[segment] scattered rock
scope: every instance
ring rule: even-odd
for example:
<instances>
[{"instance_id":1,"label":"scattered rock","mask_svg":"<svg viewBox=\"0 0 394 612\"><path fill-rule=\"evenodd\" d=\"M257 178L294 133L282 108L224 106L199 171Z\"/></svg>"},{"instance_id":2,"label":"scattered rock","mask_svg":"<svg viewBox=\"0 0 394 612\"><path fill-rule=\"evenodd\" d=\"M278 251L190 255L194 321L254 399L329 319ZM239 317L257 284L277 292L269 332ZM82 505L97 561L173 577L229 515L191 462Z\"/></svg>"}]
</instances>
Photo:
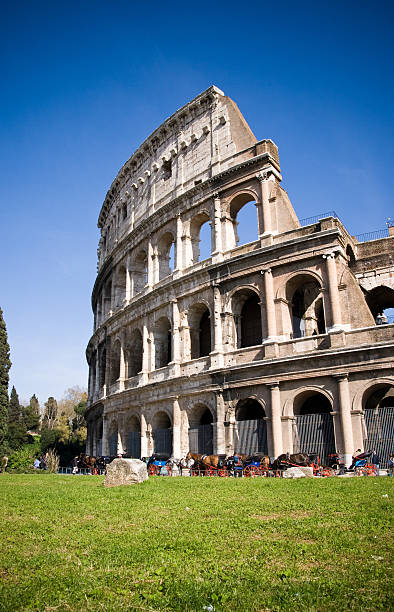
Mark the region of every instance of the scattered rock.
<instances>
[{"instance_id":1,"label":"scattered rock","mask_svg":"<svg viewBox=\"0 0 394 612\"><path fill-rule=\"evenodd\" d=\"M117 458L107 465L106 474L104 481L104 487L111 487L135 484L142 482L148 479L148 474L145 462L135 459L131 459Z\"/></svg>"},{"instance_id":2,"label":"scattered rock","mask_svg":"<svg viewBox=\"0 0 394 612\"><path fill-rule=\"evenodd\" d=\"M289 479L296 478L301 478L306 477L306 474L301 470L306 468L295 467L291 467L289 468L283 472L283 478L291 478ZM312 467L308 469L312 469L312 473L313 471Z\"/></svg>"}]
</instances>

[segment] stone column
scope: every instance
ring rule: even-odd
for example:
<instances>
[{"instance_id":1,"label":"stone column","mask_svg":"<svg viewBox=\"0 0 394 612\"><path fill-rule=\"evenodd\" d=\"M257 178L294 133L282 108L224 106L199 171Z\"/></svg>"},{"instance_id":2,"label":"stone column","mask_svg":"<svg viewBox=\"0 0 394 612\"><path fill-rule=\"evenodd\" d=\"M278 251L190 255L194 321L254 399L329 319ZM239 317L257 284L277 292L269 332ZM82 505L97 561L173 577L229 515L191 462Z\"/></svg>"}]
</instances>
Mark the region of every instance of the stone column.
<instances>
[{"instance_id":1,"label":"stone column","mask_svg":"<svg viewBox=\"0 0 394 612\"><path fill-rule=\"evenodd\" d=\"M257 175L257 177L260 183L261 192L262 224L262 230L261 237L267 236L272 234L272 224L270 204L269 200L270 186L269 176L268 172L262 172ZM259 232L260 234L260 227Z\"/></svg>"},{"instance_id":2,"label":"stone column","mask_svg":"<svg viewBox=\"0 0 394 612\"><path fill-rule=\"evenodd\" d=\"M156 247L153 252L152 257L153 281L153 285L155 285L159 282L160 278L160 269L159 256L157 251L157 247Z\"/></svg>"},{"instance_id":3,"label":"stone column","mask_svg":"<svg viewBox=\"0 0 394 612\"><path fill-rule=\"evenodd\" d=\"M176 299L171 300L172 312L172 360L175 364L180 362L180 346L179 327L180 323L179 318L179 312L178 303Z\"/></svg>"},{"instance_id":4,"label":"stone column","mask_svg":"<svg viewBox=\"0 0 394 612\"><path fill-rule=\"evenodd\" d=\"M175 254L175 268L173 273L180 273L183 268L183 252L182 237L183 227L181 217L179 214L177 217L176 243Z\"/></svg>"},{"instance_id":5,"label":"stone column","mask_svg":"<svg viewBox=\"0 0 394 612\"><path fill-rule=\"evenodd\" d=\"M130 265L130 255L128 255L126 259L126 285L125 302L127 305L130 301L130 300L134 293L132 285L133 283L133 279L131 274Z\"/></svg>"},{"instance_id":6,"label":"stone column","mask_svg":"<svg viewBox=\"0 0 394 612\"><path fill-rule=\"evenodd\" d=\"M351 410L349 388L348 373L342 373L334 376L337 380L339 399L340 417L341 421L343 445L343 452L345 465L349 466L352 461L352 455L354 450L353 433L351 415Z\"/></svg>"},{"instance_id":7,"label":"stone column","mask_svg":"<svg viewBox=\"0 0 394 612\"><path fill-rule=\"evenodd\" d=\"M258 231L258 238L260 239L263 237L264 229L263 208L261 202L256 201L255 203L257 215Z\"/></svg>"},{"instance_id":8,"label":"stone column","mask_svg":"<svg viewBox=\"0 0 394 612\"><path fill-rule=\"evenodd\" d=\"M100 365L99 352L98 347L95 354L96 366L96 373L94 391L93 399L95 399L99 397L99 393L100 389L99 390L100 376Z\"/></svg>"},{"instance_id":9,"label":"stone column","mask_svg":"<svg viewBox=\"0 0 394 612\"><path fill-rule=\"evenodd\" d=\"M149 354L150 348L150 341L147 321L146 316L143 321L142 332L142 371L141 369L139 384L144 384L148 381L148 377L150 362L150 358Z\"/></svg>"},{"instance_id":10,"label":"stone column","mask_svg":"<svg viewBox=\"0 0 394 612\"><path fill-rule=\"evenodd\" d=\"M181 413L177 396L173 401L173 447L172 454L175 458L180 459L181 457Z\"/></svg>"},{"instance_id":11,"label":"stone column","mask_svg":"<svg viewBox=\"0 0 394 612\"><path fill-rule=\"evenodd\" d=\"M108 433L107 429L108 427L108 420L106 415L103 415L103 423L102 444L102 455L105 456L109 455Z\"/></svg>"},{"instance_id":12,"label":"stone column","mask_svg":"<svg viewBox=\"0 0 394 612\"><path fill-rule=\"evenodd\" d=\"M141 457L145 457L148 456L147 432L147 428L145 415L141 412L141 434L140 432L141 440Z\"/></svg>"},{"instance_id":13,"label":"stone column","mask_svg":"<svg viewBox=\"0 0 394 612\"><path fill-rule=\"evenodd\" d=\"M154 255L152 243L150 238L148 244L147 265L147 283L148 287L152 287L154 283L154 259L153 261Z\"/></svg>"},{"instance_id":14,"label":"stone column","mask_svg":"<svg viewBox=\"0 0 394 612\"><path fill-rule=\"evenodd\" d=\"M228 433L228 442L226 446L226 454L229 455L233 455L234 453L234 439L235 417L235 413L231 413L230 418L229 416Z\"/></svg>"},{"instance_id":15,"label":"stone column","mask_svg":"<svg viewBox=\"0 0 394 612\"><path fill-rule=\"evenodd\" d=\"M264 273L264 286L265 294L267 325L266 325L268 336L264 342L277 342L277 338L276 319L275 312L274 293L273 278L271 269L267 269Z\"/></svg>"},{"instance_id":16,"label":"stone column","mask_svg":"<svg viewBox=\"0 0 394 612\"><path fill-rule=\"evenodd\" d=\"M91 439L92 450L92 454L95 458L97 455L97 420L95 420L92 424Z\"/></svg>"},{"instance_id":17,"label":"stone column","mask_svg":"<svg viewBox=\"0 0 394 612\"><path fill-rule=\"evenodd\" d=\"M120 351L120 356L119 379L119 391L123 391L125 387L124 382L126 378L126 367L125 352L126 334L124 331L121 336Z\"/></svg>"},{"instance_id":18,"label":"stone column","mask_svg":"<svg viewBox=\"0 0 394 612\"><path fill-rule=\"evenodd\" d=\"M211 224L211 242L213 246L212 257L212 261L219 261L223 259L222 236L221 211L221 204L219 194L215 193L213 196L213 221Z\"/></svg>"},{"instance_id":19,"label":"stone column","mask_svg":"<svg viewBox=\"0 0 394 612\"><path fill-rule=\"evenodd\" d=\"M283 451L282 423L281 422L281 412L280 393L279 382L275 381L267 385L270 390L271 408L271 419L272 441L272 455L271 459L277 458Z\"/></svg>"},{"instance_id":20,"label":"stone column","mask_svg":"<svg viewBox=\"0 0 394 612\"><path fill-rule=\"evenodd\" d=\"M328 281L329 296L330 300L331 314L331 328L327 331L333 331L342 329L342 324L340 302L338 284L335 253L322 256L326 259L326 266Z\"/></svg>"},{"instance_id":21,"label":"stone column","mask_svg":"<svg viewBox=\"0 0 394 612\"><path fill-rule=\"evenodd\" d=\"M223 350L222 323L221 321L222 313L222 309L220 289L217 285L213 285L213 320L214 342L213 350L210 354L211 358L211 368L223 367L224 363Z\"/></svg>"},{"instance_id":22,"label":"stone column","mask_svg":"<svg viewBox=\"0 0 394 612\"><path fill-rule=\"evenodd\" d=\"M225 413L225 408L223 394L222 390L218 390L216 394L216 422L214 425L214 446L213 446L215 454L226 454L225 435L224 425Z\"/></svg>"}]
</instances>

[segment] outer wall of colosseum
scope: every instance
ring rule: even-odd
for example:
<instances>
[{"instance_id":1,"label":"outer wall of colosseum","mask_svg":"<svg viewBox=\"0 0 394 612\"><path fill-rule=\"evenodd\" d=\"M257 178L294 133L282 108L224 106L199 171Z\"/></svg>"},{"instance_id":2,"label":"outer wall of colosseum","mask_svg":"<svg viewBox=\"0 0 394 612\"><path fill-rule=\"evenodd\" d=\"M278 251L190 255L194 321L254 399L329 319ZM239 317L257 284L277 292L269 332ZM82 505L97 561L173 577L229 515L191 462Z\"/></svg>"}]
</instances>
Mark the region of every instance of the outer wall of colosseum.
<instances>
[{"instance_id":1,"label":"outer wall of colosseum","mask_svg":"<svg viewBox=\"0 0 394 612\"><path fill-rule=\"evenodd\" d=\"M87 454L146 456L158 451L180 458L190 450L203 453L264 452L273 458L286 451L318 452L324 461L336 448L349 464L353 451L378 443L383 454L393 449L389 431L394 409L394 324L376 325L377 314L394 306L393 236L365 242L354 239L334 214L300 223L281 182L278 148L271 140L257 141L234 102L213 86L168 118L140 147L120 170L105 198L98 220L101 235L98 252L98 273L93 292L94 330L86 351L90 370ZM254 205L256 240L240 245L237 226L241 209ZM209 227L212 251L207 259L200 256L200 234ZM376 429L384 422L386 440L376 439Z\"/></svg>"}]
</instances>

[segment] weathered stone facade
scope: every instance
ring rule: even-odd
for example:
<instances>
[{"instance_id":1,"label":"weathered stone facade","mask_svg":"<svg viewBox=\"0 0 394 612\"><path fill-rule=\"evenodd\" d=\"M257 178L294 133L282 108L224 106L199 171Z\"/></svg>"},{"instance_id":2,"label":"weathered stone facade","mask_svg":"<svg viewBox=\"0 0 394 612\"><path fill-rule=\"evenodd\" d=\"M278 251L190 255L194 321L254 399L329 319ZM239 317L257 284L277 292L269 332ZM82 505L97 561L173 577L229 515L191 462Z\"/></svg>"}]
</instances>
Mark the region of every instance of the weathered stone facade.
<instances>
[{"instance_id":1,"label":"weathered stone facade","mask_svg":"<svg viewBox=\"0 0 394 612\"><path fill-rule=\"evenodd\" d=\"M330 215L302 227L281 184L278 149L271 140L257 141L234 102L213 86L171 116L137 150L119 172L107 194L99 216L101 235L98 253L98 274L93 291L94 331L86 352L90 370L87 454L126 454L139 457L163 450L179 458L190 450L228 454L248 448L267 452L272 457L296 449L298 416L325 413L333 428L332 442L348 463L355 448L363 448L364 435L363 418L365 407L382 404L393 388L394 325L375 325L377 311L394 305L393 236L359 244L336 217ZM237 214L249 202L255 203L258 240L238 246ZM211 228L211 257L199 261L200 229L207 222Z\"/></svg>"}]
</instances>

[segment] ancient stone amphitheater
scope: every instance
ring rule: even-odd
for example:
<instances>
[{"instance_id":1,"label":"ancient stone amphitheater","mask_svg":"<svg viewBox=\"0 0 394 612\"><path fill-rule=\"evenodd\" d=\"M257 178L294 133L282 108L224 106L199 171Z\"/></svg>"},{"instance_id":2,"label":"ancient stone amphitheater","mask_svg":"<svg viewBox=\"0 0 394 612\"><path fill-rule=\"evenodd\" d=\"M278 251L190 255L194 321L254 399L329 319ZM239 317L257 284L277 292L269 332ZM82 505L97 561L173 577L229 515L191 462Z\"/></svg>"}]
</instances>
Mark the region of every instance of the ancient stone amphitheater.
<instances>
[{"instance_id":1,"label":"ancient stone amphitheater","mask_svg":"<svg viewBox=\"0 0 394 612\"><path fill-rule=\"evenodd\" d=\"M213 86L172 115L144 142L119 171L106 196L99 215L98 273L93 292L94 331L88 345L89 383L87 454L145 456L157 451L181 458L189 451L220 454L263 452L274 458L283 452L302 451L317 452L324 460L336 448L349 464L354 449L374 446L386 458L393 445L394 381L393 372L394 324L379 324L378 313L394 306L393 227L379 235L355 239L332 212L300 222L283 187L277 147L272 140L257 140L234 102ZM244 211L254 209L255 238L241 245L238 223ZM200 254L200 238L209 227L211 249L205 258Z\"/></svg>"}]
</instances>

